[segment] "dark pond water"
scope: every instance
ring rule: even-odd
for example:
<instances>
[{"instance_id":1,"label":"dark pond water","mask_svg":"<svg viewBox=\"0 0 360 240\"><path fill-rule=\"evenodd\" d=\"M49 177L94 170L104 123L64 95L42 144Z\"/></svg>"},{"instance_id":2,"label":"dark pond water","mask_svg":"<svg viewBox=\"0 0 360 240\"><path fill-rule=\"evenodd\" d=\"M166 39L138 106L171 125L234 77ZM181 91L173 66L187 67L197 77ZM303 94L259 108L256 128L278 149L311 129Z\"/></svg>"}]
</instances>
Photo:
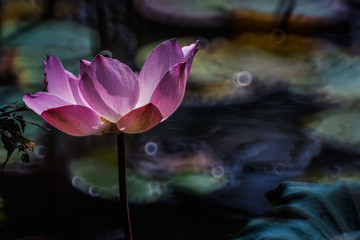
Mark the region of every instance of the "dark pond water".
<instances>
[{"instance_id":1,"label":"dark pond water","mask_svg":"<svg viewBox=\"0 0 360 240\"><path fill-rule=\"evenodd\" d=\"M174 186L155 201L144 203L138 201L130 205L135 239L229 239L238 232L248 219L259 216L271 207L270 203L266 200L265 193L275 188L284 180L292 180L315 168L328 169L328 175L341 174L346 164L355 167L351 162L356 156L321 147L319 140L310 137L303 132L300 127L303 117L323 108L307 102L303 102L286 93L279 91L261 99L248 103L199 107L183 106L170 119L147 133L126 136L129 168L152 180L156 179L161 183L165 179L180 175L190 171L207 175L211 178L224 179L225 183L212 189L210 184L218 184L210 181L199 185L198 181L208 181L207 178L194 178L192 182ZM2 197L5 201L5 212L9 219L4 226L5 232L13 236L36 235L56 236L61 239L120 239L122 232L120 228L119 207L116 200L104 199L100 196L94 197L83 189L78 190L72 181L71 163L81 156L92 150L115 144L115 137L98 137L76 138L52 131L44 136L40 142L44 147L42 154L47 156L30 169L25 166L19 166L17 171L9 169L0 176L1 180ZM211 189L204 194L190 185L203 187L207 185ZM149 141L156 146L156 151L148 145ZM19 169L26 172L20 174Z\"/></svg>"}]
</instances>

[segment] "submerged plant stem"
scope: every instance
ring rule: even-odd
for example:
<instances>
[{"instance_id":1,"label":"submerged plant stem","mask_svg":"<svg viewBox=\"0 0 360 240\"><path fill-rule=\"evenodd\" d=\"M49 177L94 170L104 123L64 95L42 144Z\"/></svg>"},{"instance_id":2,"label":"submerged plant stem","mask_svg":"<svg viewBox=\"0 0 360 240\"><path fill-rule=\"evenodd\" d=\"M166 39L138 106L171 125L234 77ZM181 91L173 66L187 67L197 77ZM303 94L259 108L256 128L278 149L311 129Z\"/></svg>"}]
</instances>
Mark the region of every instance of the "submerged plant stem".
<instances>
[{"instance_id":1,"label":"submerged plant stem","mask_svg":"<svg viewBox=\"0 0 360 240\"><path fill-rule=\"evenodd\" d=\"M126 178L125 157L125 148L124 133L121 133L117 135L118 160L118 170L119 190L120 198L121 212L122 220L123 218L124 228L125 240L133 240L131 226L129 210L127 194L126 185Z\"/></svg>"}]
</instances>

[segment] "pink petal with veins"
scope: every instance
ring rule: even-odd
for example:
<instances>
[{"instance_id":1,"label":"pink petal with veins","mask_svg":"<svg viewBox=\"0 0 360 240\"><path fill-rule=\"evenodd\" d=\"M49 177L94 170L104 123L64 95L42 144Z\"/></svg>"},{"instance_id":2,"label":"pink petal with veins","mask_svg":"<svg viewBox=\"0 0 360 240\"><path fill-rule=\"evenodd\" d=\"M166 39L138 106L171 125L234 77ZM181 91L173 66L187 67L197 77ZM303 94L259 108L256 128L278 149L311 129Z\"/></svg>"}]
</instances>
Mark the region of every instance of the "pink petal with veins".
<instances>
[{"instance_id":1,"label":"pink petal with veins","mask_svg":"<svg viewBox=\"0 0 360 240\"><path fill-rule=\"evenodd\" d=\"M65 70L70 86L74 100L76 104L84 106L88 106L88 105L82 95L80 91L79 84L79 79L74 76L71 72Z\"/></svg>"},{"instance_id":2,"label":"pink petal with veins","mask_svg":"<svg viewBox=\"0 0 360 240\"><path fill-rule=\"evenodd\" d=\"M82 95L91 108L97 112L101 116L113 123L117 122L121 117L133 109L139 98L139 86L138 81L135 75L129 67L115 59L111 59L100 55L97 55L93 61L89 65L80 77L80 90Z\"/></svg>"},{"instance_id":3,"label":"pink petal with veins","mask_svg":"<svg viewBox=\"0 0 360 240\"><path fill-rule=\"evenodd\" d=\"M98 114L91 109L87 107L76 105L70 105L61 107L49 109L45 111L40 116L51 125L60 130L70 135L77 136L84 136L93 135L101 131L104 126Z\"/></svg>"},{"instance_id":4,"label":"pink petal with veins","mask_svg":"<svg viewBox=\"0 0 360 240\"><path fill-rule=\"evenodd\" d=\"M55 108L64 106L69 105L73 105L73 103L67 100L52 93L43 92L39 92L33 95L29 94L25 94L23 98L23 100L29 108L36 112L37 114L41 115L42 112L52 108Z\"/></svg>"},{"instance_id":5,"label":"pink petal with veins","mask_svg":"<svg viewBox=\"0 0 360 240\"><path fill-rule=\"evenodd\" d=\"M44 62L45 72L45 77L46 75L45 81L47 84L47 91L54 94L59 96L73 103L75 103L74 97L73 97L70 85L68 80L67 75L59 59L53 56L48 56L46 62Z\"/></svg>"},{"instance_id":6,"label":"pink petal with veins","mask_svg":"<svg viewBox=\"0 0 360 240\"><path fill-rule=\"evenodd\" d=\"M195 55L198 50L198 45L200 41L198 39L196 42L188 46L184 46L182 49L183 54L186 62L187 62L187 66L186 67L188 75L190 71L192 65L193 59Z\"/></svg>"},{"instance_id":7,"label":"pink petal with veins","mask_svg":"<svg viewBox=\"0 0 360 240\"><path fill-rule=\"evenodd\" d=\"M174 65L184 61L184 57L181 48L175 39L173 39L164 42L157 46L150 54L146 60L139 74L138 78L140 86L140 92L141 98L136 106L139 107L144 105L148 103L155 89L161 80L171 67L175 66Z\"/></svg>"},{"instance_id":8,"label":"pink petal with veins","mask_svg":"<svg viewBox=\"0 0 360 240\"><path fill-rule=\"evenodd\" d=\"M90 64L92 62L86 61L88 60L81 59L80 62L79 79L81 76L85 71Z\"/></svg>"},{"instance_id":9,"label":"pink petal with veins","mask_svg":"<svg viewBox=\"0 0 360 240\"><path fill-rule=\"evenodd\" d=\"M186 83L187 79L186 62L184 62L176 65L172 68L169 71L163 78L155 90L150 100L150 102L154 104L159 110L163 116L164 120L174 113L181 103L183 99L185 91Z\"/></svg>"},{"instance_id":10,"label":"pink petal with veins","mask_svg":"<svg viewBox=\"0 0 360 240\"><path fill-rule=\"evenodd\" d=\"M120 131L127 133L140 133L149 130L155 126L160 123L163 118L160 112L157 108L157 107L150 103L142 107L135 109L124 116L117 122L117 126Z\"/></svg>"}]
</instances>

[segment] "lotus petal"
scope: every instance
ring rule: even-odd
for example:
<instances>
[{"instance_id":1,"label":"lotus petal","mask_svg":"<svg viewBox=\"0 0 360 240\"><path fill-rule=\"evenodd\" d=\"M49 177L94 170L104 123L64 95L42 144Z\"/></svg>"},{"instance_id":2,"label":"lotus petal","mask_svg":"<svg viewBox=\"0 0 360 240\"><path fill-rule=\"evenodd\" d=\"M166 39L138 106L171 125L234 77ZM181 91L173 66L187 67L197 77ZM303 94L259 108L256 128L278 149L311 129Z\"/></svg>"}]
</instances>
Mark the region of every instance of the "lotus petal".
<instances>
[{"instance_id":1,"label":"lotus petal","mask_svg":"<svg viewBox=\"0 0 360 240\"><path fill-rule=\"evenodd\" d=\"M187 77L187 73L186 69L187 65L185 61L176 65L165 75L156 88L151 98L150 102L154 104L160 111L162 115L164 120L174 113L181 103L184 96L186 84Z\"/></svg>"},{"instance_id":2,"label":"lotus petal","mask_svg":"<svg viewBox=\"0 0 360 240\"><path fill-rule=\"evenodd\" d=\"M172 39L164 42L157 46L150 54L146 60L139 74L138 80L140 85L141 93L141 98L136 106L139 107L144 105L148 103L155 89L161 80L168 71L172 67L176 64L184 61L182 50L176 40Z\"/></svg>"},{"instance_id":3,"label":"lotus petal","mask_svg":"<svg viewBox=\"0 0 360 240\"><path fill-rule=\"evenodd\" d=\"M38 114L40 115L45 111L52 108L56 108L69 105L73 105L73 103L56 95L52 93L43 92L39 92L33 95L29 94L24 95L23 100L29 108L30 108Z\"/></svg>"},{"instance_id":4,"label":"lotus petal","mask_svg":"<svg viewBox=\"0 0 360 240\"><path fill-rule=\"evenodd\" d=\"M82 95L79 88L79 79L74 76L71 72L65 70L70 86L74 100L76 104L84 106L88 106L88 105Z\"/></svg>"},{"instance_id":5,"label":"lotus petal","mask_svg":"<svg viewBox=\"0 0 360 240\"><path fill-rule=\"evenodd\" d=\"M127 114L118 121L117 124L118 129L126 133L140 133L149 130L155 126L160 123L163 118L159 110L156 106L151 103L148 104L142 107L135 109Z\"/></svg>"},{"instance_id":6,"label":"lotus petal","mask_svg":"<svg viewBox=\"0 0 360 240\"><path fill-rule=\"evenodd\" d=\"M118 121L121 117L133 109L139 97L139 85L136 76L129 67L115 59L111 59L100 55L97 55L93 61L89 65L80 77L80 90L84 98L89 105L93 109L101 116L114 123Z\"/></svg>"},{"instance_id":7,"label":"lotus petal","mask_svg":"<svg viewBox=\"0 0 360 240\"><path fill-rule=\"evenodd\" d=\"M96 134L97 132L101 131L103 127L105 127L97 113L88 107L75 105L62 106L64 107L53 108L43 112L41 115L43 119L56 128L70 135L77 136L84 136Z\"/></svg>"},{"instance_id":8,"label":"lotus petal","mask_svg":"<svg viewBox=\"0 0 360 240\"><path fill-rule=\"evenodd\" d=\"M88 60L81 59L80 62L80 66L79 77L82 75L90 64L92 62L86 61Z\"/></svg>"},{"instance_id":9,"label":"lotus petal","mask_svg":"<svg viewBox=\"0 0 360 240\"><path fill-rule=\"evenodd\" d=\"M184 58L187 63L186 69L188 74L189 74L190 70L192 65L193 59L195 55L198 50L198 45L200 41L198 39L196 42L188 46L184 46L182 49L182 53L183 51Z\"/></svg>"},{"instance_id":10,"label":"lotus petal","mask_svg":"<svg viewBox=\"0 0 360 240\"><path fill-rule=\"evenodd\" d=\"M57 95L73 103L75 103L75 102L71 89L67 75L59 59L54 56L48 56L46 63L44 60L44 64L46 75L45 81L47 85L47 89L49 93L52 93Z\"/></svg>"}]
</instances>

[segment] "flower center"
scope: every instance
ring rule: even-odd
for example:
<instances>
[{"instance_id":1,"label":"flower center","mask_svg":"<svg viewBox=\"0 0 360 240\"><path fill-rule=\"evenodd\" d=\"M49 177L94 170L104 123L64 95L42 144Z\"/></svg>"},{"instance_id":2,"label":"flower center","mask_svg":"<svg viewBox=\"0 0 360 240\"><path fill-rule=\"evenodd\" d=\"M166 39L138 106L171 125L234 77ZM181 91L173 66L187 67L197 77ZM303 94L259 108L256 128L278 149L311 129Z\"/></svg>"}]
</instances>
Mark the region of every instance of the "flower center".
<instances>
[{"instance_id":1,"label":"flower center","mask_svg":"<svg viewBox=\"0 0 360 240\"><path fill-rule=\"evenodd\" d=\"M106 123L109 122L109 121L101 116L99 116L102 122L102 123Z\"/></svg>"}]
</instances>

